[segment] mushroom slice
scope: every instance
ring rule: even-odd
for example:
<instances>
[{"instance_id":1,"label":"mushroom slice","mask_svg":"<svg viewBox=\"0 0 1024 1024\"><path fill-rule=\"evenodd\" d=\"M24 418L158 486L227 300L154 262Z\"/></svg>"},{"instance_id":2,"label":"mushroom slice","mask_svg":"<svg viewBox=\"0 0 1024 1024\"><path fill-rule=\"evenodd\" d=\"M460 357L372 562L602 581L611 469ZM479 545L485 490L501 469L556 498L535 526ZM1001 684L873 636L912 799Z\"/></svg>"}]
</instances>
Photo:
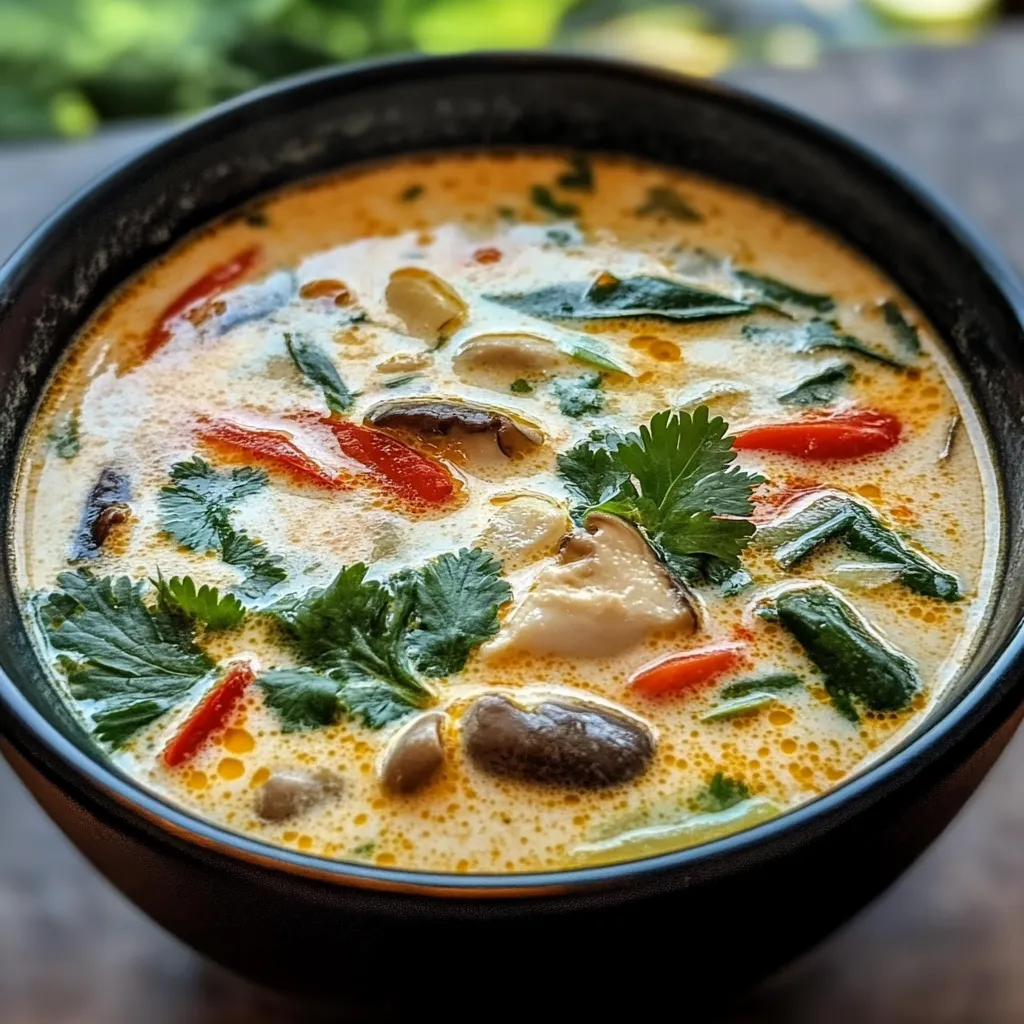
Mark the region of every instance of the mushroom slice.
<instances>
[{"instance_id":1,"label":"mushroom slice","mask_svg":"<svg viewBox=\"0 0 1024 1024\"><path fill-rule=\"evenodd\" d=\"M539 428L505 412L488 407L452 399L416 399L385 401L368 410L364 420L370 425L407 432L423 437L461 436L488 433L492 434L501 453L510 458L527 452L543 443L544 436Z\"/></svg>"},{"instance_id":2,"label":"mushroom slice","mask_svg":"<svg viewBox=\"0 0 1024 1024\"><path fill-rule=\"evenodd\" d=\"M507 571L515 570L540 558L554 554L571 523L564 505L546 495L525 493L491 499L494 509L488 518L488 524L478 539L479 545L501 559Z\"/></svg>"},{"instance_id":3,"label":"mushroom slice","mask_svg":"<svg viewBox=\"0 0 1024 1024\"><path fill-rule=\"evenodd\" d=\"M436 344L463 318L467 310L467 305L451 287L431 271L417 267L399 268L391 274L385 293L388 309L403 321L409 334Z\"/></svg>"},{"instance_id":4,"label":"mushroom slice","mask_svg":"<svg viewBox=\"0 0 1024 1024\"><path fill-rule=\"evenodd\" d=\"M461 719L462 744L468 757L479 768L492 774L543 784L589 789L613 786L643 774L653 759L656 741L649 727L640 719L620 709L593 701L551 696L531 707L523 707L503 694L486 694L473 701Z\"/></svg>"},{"instance_id":5,"label":"mushroom slice","mask_svg":"<svg viewBox=\"0 0 1024 1024\"><path fill-rule=\"evenodd\" d=\"M394 736L379 764L378 777L383 787L390 792L403 795L413 793L426 786L443 764L445 757L442 729L447 717L443 712L431 711L417 717Z\"/></svg>"},{"instance_id":6,"label":"mushroom slice","mask_svg":"<svg viewBox=\"0 0 1024 1024\"><path fill-rule=\"evenodd\" d=\"M320 771L312 775L291 771L281 771L273 774L255 794L254 805L257 815L265 821L278 822L295 817L312 808L329 796L341 794L343 786L342 781L327 771Z\"/></svg>"},{"instance_id":7,"label":"mushroom slice","mask_svg":"<svg viewBox=\"0 0 1024 1024\"><path fill-rule=\"evenodd\" d=\"M453 370L462 377L483 371L514 373L545 373L562 365L567 360L555 343L539 336L521 333L490 333L471 338L460 346L452 361Z\"/></svg>"},{"instance_id":8,"label":"mushroom slice","mask_svg":"<svg viewBox=\"0 0 1024 1024\"><path fill-rule=\"evenodd\" d=\"M568 534L562 545L558 563L541 572L523 601L513 612L496 639L485 646L484 651L489 657L511 651L570 658L614 656L641 642L653 629L674 629L693 633L698 624L697 608L690 596L670 578L639 532L625 521L602 513L590 513L583 529Z\"/></svg>"}]
</instances>

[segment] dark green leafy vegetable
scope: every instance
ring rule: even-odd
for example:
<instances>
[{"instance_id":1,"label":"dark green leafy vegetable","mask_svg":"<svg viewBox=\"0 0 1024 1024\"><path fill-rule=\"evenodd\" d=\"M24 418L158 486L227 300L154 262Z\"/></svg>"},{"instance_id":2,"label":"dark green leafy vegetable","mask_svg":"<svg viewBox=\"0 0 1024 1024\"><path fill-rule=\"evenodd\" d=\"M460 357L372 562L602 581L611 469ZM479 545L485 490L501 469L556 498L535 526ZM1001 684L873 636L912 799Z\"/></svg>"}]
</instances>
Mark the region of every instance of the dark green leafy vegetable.
<instances>
[{"instance_id":1,"label":"dark green leafy vegetable","mask_svg":"<svg viewBox=\"0 0 1024 1024\"><path fill-rule=\"evenodd\" d=\"M419 675L444 676L461 670L472 650L497 631L497 608L512 596L507 583L499 577L501 564L480 549L445 555L421 568L403 572L384 582L366 580L367 566L359 564L344 568L325 590L313 590L301 598L284 600L270 609L287 631L304 663L336 683L339 705L371 728L378 728L432 702L434 693ZM317 707L323 707L321 684L309 679L288 679L288 686L318 687Z\"/></svg>"},{"instance_id":2,"label":"dark green leafy vegetable","mask_svg":"<svg viewBox=\"0 0 1024 1024\"><path fill-rule=\"evenodd\" d=\"M69 413L55 421L47 437L48 442L52 450L59 458L67 460L74 458L79 452L81 445L79 420L75 413Z\"/></svg>"},{"instance_id":3,"label":"dark green leafy vegetable","mask_svg":"<svg viewBox=\"0 0 1024 1024\"><path fill-rule=\"evenodd\" d=\"M574 203L559 200L547 186L537 184L531 188L530 197L534 205L557 218L572 218L579 214L579 207Z\"/></svg>"},{"instance_id":4,"label":"dark green leafy vegetable","mask_svg":"<svg viewBox=\"0 0 1024 1024\"><path fill-rule=\"evenodd\" d=\"M895 368L904 369L904 364L891 356L870 347L854 336L843 332L835 321L815 318L802 323L774 326L746 324L742 329L742 336L748 340L784 345L794 352L809 352L821 349L846 350Z\"/></svg>"},{"instance_id":5,"label":"dark green leafy vegetable","mask_svg":"<svg viewBox=\"0 0 1024 1024\"><path fill-rule=\"evenodd\" d=\"M278 669L262 672L257 681L263 691L266 705L275 712L285 733L331 725L336 721L344 709L339 697L339 683L335 680L307 669Z\"/></svg>"},{"instance_id":6,"label":"dark green leafy vegetable","mask_svg":"<svg viewBox=\"0 0 1024 1024\"><path fill-rule=\"evenodd\" d=\"M743 270L734 270L733 277L758 300L772 304L797 306L811 309L819 313L827 313L836 307L832 297L822 294L807 292L778 279Z\"/></svg>"},{"instance_id":7,"label":"dark green leafy vegetable","mask_svg":"<svg viewBox=\"0 0 1024 1024\"><path fill-rule=\"evenodd\" d=\"M244 571L246 576L238 590L247 597L257 597L287 577L278 557L270 555L265 546L231 525L230 516L234 506L243 498L259 491L269 481L265 471L248 467L236 468L228 472L219 472L196 455L189 461L173 464L170 473L172 484L161 489L158 501L162 529L183 546L194 550L219 553L224 561Z\"/></svg>"},{"instance_id":8,"label":"dark green leafy vegetable","mask_svg":"<svg viewBox=\"0 0 1024 1024\"><path fill-rule=\"evenodd\" d=\"M423 185L418 183L414 183L405 188L399 195L400 202L411 202L421 197L425 190Z\"/></svg>"},{"instance_id":9,"label":"dark green leafy vegetable","mask_svg":"<svg viewBox=\"0 0 1024 1024\"><path fill-rule=\"evenodd\" d=\"M384 387L390 389L397 389L417 379L419 379L424 375L416 373L412 373L393 378L388 380L383 383Z\"/></svg>"},{"instance_id":10,"label":"dark green leafy vegetable","mask_svg":"<svg viewBox=\"0 0 1024 1024\"><path fill-rule=\"evenodd\" d=\"M168 615L179 615L190 622L200 621L210 630L215 631L233 628L241 622L245 615L245 608L237 596L227 593L221 596L217 588L206 585L197 588L191 577L174 577L167 581L159 574L157 580L152 581L157 589L158 606Z\"/></svg>"},{"instance_id":11,"label":"dark green leafy vegetable","mask_svg":"<svg viewBox=\"0 0 1024 1024\"><path fill-rule=\"evenodd\" d=\"M142 588L126 577L100 579L85 570L58 575L57 587L42 603L38 613L50 644L59 654L58 663L68 680L70 691L75 700L95 702L89 710L96 738L117 747L182 701L192 688L212 669L213 663L194 642L194 633L179 621L147 606L142 597Z\"/></svg>"},{"instance_id":12,"label":"dark green leafy vegetable","mask_svg":"<svg viewBox=\"0 0 1024 1024\"><path fill-rule=\"evenodd\" d=\"M416 628L409 634L408 645L415 665L424 675L436 677L451 675L463 669L471 651L498 632L497 610L512 598L511 586L500 576L502 564L489 553L477 548L472 550L463 549L457 554L443 554L406 577L414 589Z\"/></svg>"},{"instance_id":13,"label":"dark green leafy vegetable","mask_svg":"<svg viewBox=\"0 0 1024 1024\"><path fill-rule=\"evenodd\" d=\"M349 412L355 398L342 380L332 361L311 339L286 332L284 336L288 351L296 366L309 383L321 389L329 409L333 412L343 414Z\"/></svg>"},{"instance_id":14,"label":"dark green leafy vegetable","mask_svg":"<svg viewBox=\"0 0 1024 1024\"><path fill-rule=\"evenodd\" d=\"M875 635L856 611L836 593L824 586L794 587L775 598L775 607L779 620L794 636L824 677L825 686L837 711L853 722L860 720L854 700L875 712L896 711L906 708L920 687L920 680L913 662Z\"/></svg>"},{"instance_id":15,"label":"dark green leafy vegetable","mask_svg":"<svg viewBox=\"0 0 1024 1024\"><path fill-rule=\"evenodd\" d=\"M666 216L672 219L683 222L698 222L703 220L702 215L691 206L677 190L667 186L651 186L647 191L645 200L635 211L636 216Z\"/></svg>"},{"instance_id":16,"label":"dark green leafy vegetable","mask_svg":"<svg viewBox=\"0 0 1024 1024\"><path fill-rule=\"evenodd\" d=\"M730 466L736 458L724 419L710 419L707 406L700 406L692 413L660 412L636 434L610 439L604 444L593 439L581 443L558 459L558 469L573 495L586 501L601 496L589 509L619 516L640 527L656 552L671 566L707 569L709 562L690 563L687 556L713 556L716 575L739 569L739 555L755 531L746 517L752 512L751 491L763 478Z\"/></svg>"},{"instance_id":17,"label":"dark green leafy vegetable","mask_svg":"<svg viewBox=\"0 0 1024 1024\"><path fill-rule=\"evenodd\" d=\"M574 282L552 285L522 294L488 295L489 300L533 316L550 319L603 319L627 317L653 317L679 321L712 319L748 314L754 307L750 304L712 291L665 279L647 276L620 279L608 273L603 273L591 283Z\"/></svg>"},{"instance_id":18,"label":"dark green leafy vegetable","mask_svg":"<svg viewBox=\"0 0 1024 1024\"><path fill-rule=\"evenodd\" d=\"M754 692L761 692L774 693L803 685L803 680L798 675L791 673L771 673L764 676L742 679L723 687L719 694L722 699L733 699L745 696Z\"/></svg>"},{"instance_id":19,"label":"dark green leafy vegetable","mask_svg":"<svg viewBox=\"0 0 1024 1024\"><path fill-rule=\"evenodd\" d=\"M781 522L764 527L760 536L764 543L778 543L776 558L783 567L790 568L827 541L837 539L852 551L871 556L880 562L900 567L899 581L914 592L947 601L961 600L962 592L958 578L906 544L896 532L882 524L871 509L847 495L829 491Z\"/></svg>"},{"instance_id":20,"label":"dark green leafy vegetable","mask_svg":"<svg viewBox=\"0 0 1024 1024\"><path fill-rule=\"evenodd\" d=\"M901 353L907 361L912 361L920 354L921 350L918 329L907 321L898 305L890 299L882 303L881 308L885 321L890 328L893 336Z\"/></svg>"},{"instance_id":21,"label":"dark green leafy vegetable","mask_svg":"<svg viewBox=\"0 0 1024 1024\"><path fill-rule=\"evenodd\" d=\"M557 184L563 189L589 192L593 191L594 181L592 164L588 156L582 153L576 153L569 158L570 168L558 177Z\"/></svg>"},{"instance_id":22,"label":"dark green leafy vegetable","mask_svg":"<svg viewBox=\"0 0 1024 1024\"><path fill-rule=\"evenodd\" d=\"M732 778L719 771L711 779L706 788L697 795L694 800L695 809L707 813L723 812L749 798L750 792L748 787L743 781Z\"/></svg>"},{"instance_id":23,"label":"dark green leafy vegetable","mask_svg":"<svg viewBox=\"0 0 1024 1024\"><path fill-rule=\"evenodd\" d=\"M710 710L699 717L701 722L714 722L725 721L754 714L778 703L778 697L774 694L764 691L753 691L745 695L721 701Z\"/></svg>"},{"instance_id":24,"label":"dark green leafy vegetable","mask_svg":"<svg viewBox=\"0 0 1024 1024\"><path fill-rule=\"evenodd\" d=\"M829 366L817 374L803 380L790 390L780 395L778 399L781 404L812 405L825 405L835 400L843 386L852 379L854 372L852 364L842 363Z\"/></svg>"},{"instance_id":25,"label":"dark green leafy vegetable","mask_svg":"<svg viewBox=\"0 0 1024 1024\"><path fill-rule=\"evenodd\" d=\"M579 418L585 415L599 413L603 410L605 402L604 396L600 390L603 378L599 373L583 375L575 379L555 381L552 386L553 390L559 401L560 412L567 417Z\"/></svg>"},{"instance_id":26,"label":"dark green leafy vegetable","mask_svg":"<svg viewBox=\"0 0 1024 1024\"><path fill-rule=\"evenodd\" d=\"M518 378L510 384L510 391L514 393L527 394L534 391L534 387L526 380L522 378Z\"/></svg>"}]
</instances>

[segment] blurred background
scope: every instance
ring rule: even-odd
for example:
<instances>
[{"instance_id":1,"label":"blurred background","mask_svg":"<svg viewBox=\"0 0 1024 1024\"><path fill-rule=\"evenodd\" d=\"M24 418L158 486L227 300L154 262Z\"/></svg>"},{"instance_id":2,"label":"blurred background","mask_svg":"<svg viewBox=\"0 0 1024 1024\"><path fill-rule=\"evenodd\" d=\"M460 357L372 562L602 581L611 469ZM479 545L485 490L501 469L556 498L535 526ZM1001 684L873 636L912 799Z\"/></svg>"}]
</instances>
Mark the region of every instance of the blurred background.
<instances>
[{"instance_id":1,"label":"blurred background","mask_svg":"<svg viewBox=\"0 0 1024 1024\"><path fill-rule=\"evenodd\" d=\"M481 48L546 46L617 54L700 75L718 74L737 65L764 64L795 68L812 66L829 50L884 46L911 41L948 45L972 39L1009 14L1024 10L1024 0L703 0L699 2L652 3L639 0L0 0L0 140L57 135L74 137L90 134L103 122L190 113L277 77L332 63L408 51L439 53Z\"/></svg>"}]
</instances>

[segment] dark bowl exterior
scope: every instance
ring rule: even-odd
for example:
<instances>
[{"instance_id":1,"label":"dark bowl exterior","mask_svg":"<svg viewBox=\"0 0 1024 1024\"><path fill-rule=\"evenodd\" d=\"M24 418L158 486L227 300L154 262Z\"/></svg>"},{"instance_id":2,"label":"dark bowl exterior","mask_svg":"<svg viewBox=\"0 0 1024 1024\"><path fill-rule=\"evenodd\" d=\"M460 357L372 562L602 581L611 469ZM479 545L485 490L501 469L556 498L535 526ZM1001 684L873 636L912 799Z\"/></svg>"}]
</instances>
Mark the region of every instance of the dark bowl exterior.
<instances>
[{"instance_id":1,"label":"dark bowl exterior","mask_svg":"<svg viewBox=\"0 0 1024 1024\"><path fill-rule=\"evenodd\" d=\"M512 962L560 966L559 979L592 979L595 964L613 957L619 976L699 980L702 991L732 990L780 964L833 928L889 884L948 823L993 763L1019 721L1024 679L1021 663L1024 537L1020 514L1024 477L1020 425L1024 420L1024 298L997 256L923 187L826 128L733 90L598 59L522 54L488 54L363 66L294 80L222 107L114 171L59 212L24 245L0 275L0 525L11 538L11 499L21 437L50 373L77 330L119 284L189 231L273 188L352 164L416 152L489 147L577 148L629 154L692 170L761 193L817 221L867 255L909 294L953 348L987 421L1006 496L1004 571L992 621L953 698L891 756L830 794L773 822L706 846L625 865L531 876L431 875L330 862L257 843L199 821L139 789L100 754L49 690L20 620L9 540L0 572L0 747L45 809L98 868L156 921L213 959L267 986L367 1002L414 992L451 965L464 977L494 978ZM605 985L565 987L577 1004L587 989L609 1006ZM739 939L743 922L758 922L757 940Z\"/></svg>"}]
</instances>

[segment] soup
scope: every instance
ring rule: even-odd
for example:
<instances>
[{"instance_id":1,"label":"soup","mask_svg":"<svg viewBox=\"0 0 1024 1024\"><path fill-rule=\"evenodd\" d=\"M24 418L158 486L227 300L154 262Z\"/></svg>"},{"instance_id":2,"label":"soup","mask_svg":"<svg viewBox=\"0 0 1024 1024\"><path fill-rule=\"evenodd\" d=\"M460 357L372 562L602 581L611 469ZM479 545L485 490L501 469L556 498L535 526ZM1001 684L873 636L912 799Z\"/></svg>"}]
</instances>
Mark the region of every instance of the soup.
<instances>
[{"instance_id":1,"label":"soup","mask_svg":"<svg viewBox=\"0 0 1024 1024\"><path fill-rule=\"evenodd\" d=\"M659 167L608 157L499 153L425 157L366 168L276 194L192 236L124 287L83 332L49 386L24 449L17 493L16 557L26 616L57 690L110 757L141 785L199 816L258 839L331 858L446 872L524 872L614 862L699 844L780 815L847 780L906 736L950 688L984 621L1001 535L996 481L979 418L950 360L919 313L875 269L822 230L752 195Z\"/></svg>"}]
</instances>

